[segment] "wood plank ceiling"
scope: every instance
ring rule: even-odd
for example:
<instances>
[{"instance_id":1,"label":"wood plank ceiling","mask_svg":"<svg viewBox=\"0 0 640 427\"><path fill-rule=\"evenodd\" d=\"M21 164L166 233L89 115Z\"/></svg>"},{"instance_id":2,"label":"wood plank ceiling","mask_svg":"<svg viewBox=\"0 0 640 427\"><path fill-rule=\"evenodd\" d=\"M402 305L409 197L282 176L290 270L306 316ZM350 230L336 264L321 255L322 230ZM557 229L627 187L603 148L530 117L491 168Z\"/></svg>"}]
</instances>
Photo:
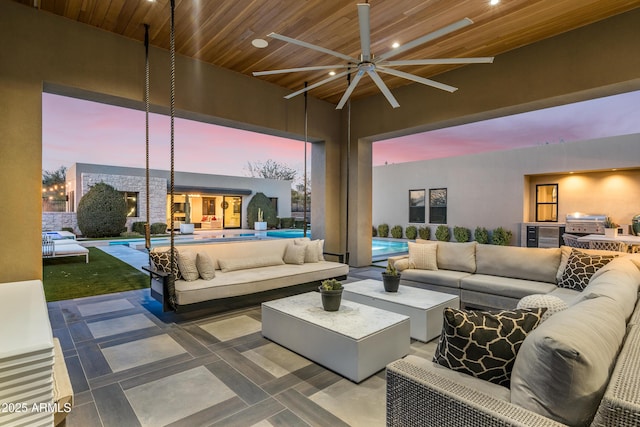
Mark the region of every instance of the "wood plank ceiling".
<instances>
[{"instance_id":1,"label":"wood plank ceiling","mask_svg":"<svg viewBox=\"0 0 640 427\"><path fill-rule=\"evenodd\" d=\"M359 58L360 44L356 0L176 0L176 47L177 53L248 75L255 71L324 65L345 64L342 60L329 55L269 38L267 34L274 32ZM504 0L492 7L487 0L371 0L371 51L378 55L390 50L393 42L403 44L466 17L473 20L474 24L397 56L393 60L456 57L492 56L640 7L640 0ZM145 22L150 25L150 43L162 49L169 49L170 0L13 0L20 3L143 42ZM328 77L326 70L257 77L294 91ZM346 78L328 83L310 91L310 95L336 104L346 88ZM428 78L452 69L456 65L399 66L397 69ZM363 78L353 94L353 98L365 97L380 92L369 78ZM391 89L411 83L403 78L384 75L383 80ZM269 41L269 46L263 49L255 48L251 43L256 37ZM491 67L484 63L470 67Z\"/></svg>"}]
</instances>

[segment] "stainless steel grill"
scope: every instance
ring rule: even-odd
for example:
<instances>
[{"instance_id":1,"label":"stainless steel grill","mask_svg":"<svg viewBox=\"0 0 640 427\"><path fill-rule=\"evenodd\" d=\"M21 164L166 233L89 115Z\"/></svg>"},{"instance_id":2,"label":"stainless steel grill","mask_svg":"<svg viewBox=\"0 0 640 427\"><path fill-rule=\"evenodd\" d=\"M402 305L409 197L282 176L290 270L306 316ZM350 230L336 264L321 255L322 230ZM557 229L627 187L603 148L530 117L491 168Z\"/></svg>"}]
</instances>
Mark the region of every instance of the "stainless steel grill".
<instances>
[{"instance_id":1,"label":"stainless steel grill","mask_svg":"<svg viewBox=\"0 0 640 427\"><path fill-rule=\"evenodd\" d=\"M567 233L580 234L604 234L604 224L606 219L606 215L603 215L576 213L566 215L566 226L565 230Z\"/></svg>"}]
</instances>

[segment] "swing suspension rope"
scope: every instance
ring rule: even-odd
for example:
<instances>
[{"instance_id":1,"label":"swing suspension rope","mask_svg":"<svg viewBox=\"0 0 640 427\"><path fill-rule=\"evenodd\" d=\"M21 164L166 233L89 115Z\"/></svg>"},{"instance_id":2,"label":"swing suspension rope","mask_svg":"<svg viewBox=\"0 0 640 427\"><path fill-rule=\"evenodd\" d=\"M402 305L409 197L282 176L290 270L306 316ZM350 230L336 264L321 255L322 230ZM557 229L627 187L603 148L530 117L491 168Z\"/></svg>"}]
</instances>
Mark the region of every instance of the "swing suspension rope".
<instances>
[{"instance_id":1,"label":"swing suspension rope","mask_svg":"<svg viewBox=\"0 0 640 427\"><path fill-rule=\"evenodd\" d=\"M170 207L171 216L170 221L170 261L171 269L169 285L169 289L170 303L175 306L175 293L176 259L174 246L174 215L175 211L174 200L174 129L175 107L175 0L171 0L170 41Z\"/></svg>"},{"instance_id":2,"label":"swing suspension rope","mask_svg":"<svg viewBox=\"0 0 640 427\"><path fill-rule=\"evenodd\" d=\"M144 24L145 30L145 37L144 41L145 47L145 87L144 91L145 103L145 116L146 138L146 211L145 234L145 246L148 252L150 252L151 243L150 240L150 186L149 179L150 181L149 170L150 166L149 161L149 98L150 88L149 77L150 73L149 66L149 24Z\"/></svg>"}]
</instances>

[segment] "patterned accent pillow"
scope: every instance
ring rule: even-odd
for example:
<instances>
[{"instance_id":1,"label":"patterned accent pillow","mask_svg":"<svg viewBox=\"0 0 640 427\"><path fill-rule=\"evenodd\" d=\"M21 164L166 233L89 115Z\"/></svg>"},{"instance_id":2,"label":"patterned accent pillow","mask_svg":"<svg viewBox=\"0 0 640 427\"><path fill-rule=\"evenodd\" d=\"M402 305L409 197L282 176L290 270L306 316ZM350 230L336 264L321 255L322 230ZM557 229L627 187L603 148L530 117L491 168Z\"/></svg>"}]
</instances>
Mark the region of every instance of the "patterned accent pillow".
<instances>
[{"instance_id":1,"label":"patterned accent pillow","mask_svg":"<svg viewBox=\"0 0 640 427\"><path fill-rule=\"evenodd\" d=\"M568 261L558 285L560 287L581 291L587 286L594 273L618 256L617 254L607 255L590 255L574 248L573 247Z\"/></svg>"},{"instance_id":2,"label":"patterned accent pillow","mask_svg":"<svg viewBox=\"0 0 640 427\"><path fill-rule=\"evenodd\" d=\"M196 260L196 266L200 277L204 280L212 280L215 276L215 265L209 255L205 253L197 253Z\"/></svg>"},{"instance_id":3,"label":"patterned accent pillow","mask_svg":"<svg viewBox=\"0 0 640 427\"><path fill-rule=\"evenodd\" d=\"M461 372L502 386L509 387L511 374L518 350L529 332L533 330L540 323L544 308L516 310L509 310L494 312L461 310L452 308L445 308L443 312L443 327L437 348L434 355L433 362L453 370Z\"/></svg>"},{"instance_id":4,"label":"patterned accent pillow","mask_svg":"<svg viewBox=\"0 0 640 427\"><path fill-rule=\"evenodd\" d=\"M541 323L552 315L568 308L568 306L566 302L556 296L543 294L531 294L520 299L517 305L516 309L539 308L546 308L546 310L542 316Z\"/></svg>"},{"instance_id":5,"label":"patterned accent pillow","mask_svg":"<svg viewBox=\"0 0 640 427\"><path fill-rule=\"evenodd\" d=\"M161 272L169 273L171 272L170 265L170 250L165 251L151 251L150 254L151 263L155 269ZM174 248L174 262L173 269L175 280L179 280L182 279L178 265L177 258L178 260L178 250Z\"/></svg>"},{"instance_id":6,"label":"patterned accent pillow","mask_svg":"<svg viewBox=\"0 0 640 427\"><path fill-rule=\"evenodd\" d=\"M408 242L409 256L409 265L413 266L417 269L428 270L438 270L437 261L437 254L438 244L419 244L411 242Z\"/></svg>"},{"instance_id":7,"label":"patterned accent pillow","mask_svg":"<svg viewBox=\"0 0 640 427\"><path fill-rule=\"evenodd\" d=\"M177 259L180 274L185 281L193 281L199 279L199 273L196 264L196 253L188 251L181 251Z\"/></svg>"}]
</instances>

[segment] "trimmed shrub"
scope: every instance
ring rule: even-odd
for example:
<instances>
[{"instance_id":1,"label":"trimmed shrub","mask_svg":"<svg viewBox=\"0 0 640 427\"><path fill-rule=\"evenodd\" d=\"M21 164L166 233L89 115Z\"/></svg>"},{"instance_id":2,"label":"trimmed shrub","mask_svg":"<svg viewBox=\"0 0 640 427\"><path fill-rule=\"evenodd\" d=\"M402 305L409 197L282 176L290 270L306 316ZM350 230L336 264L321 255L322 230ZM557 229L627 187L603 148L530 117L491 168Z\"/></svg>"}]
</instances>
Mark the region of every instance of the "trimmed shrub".
<instances>
[{"instance_id":1,"label":"trimmed shrub","mask_svg":"<svg viewBox=\"0 0 640 427\"><path fill-rule=\"evenodd\" d=\"M65 231L70 232L75 234L73 228L71 227L63 227L62 226L61 231Z\"/></svg>"},{"instance_id":2,"label":"trimmed shrub","mask_svg":"<svg viewBox=\"0 0 640 427\"><path fill-rule=\"evenodd\" d=\"M150 234L165 234L167 229L167 224L160 222L156 223L152 223L150 227Z\"/></svg>"},{"instance_id":3,"label":"trimmed shrub","mask_svg":"<svg viewBox=\"0 0 640 427\"><path fill-rule=\"evenodd\" d=\"M471 232L468 228L462 227L454 226L453 232L455 240L462 243L467 242L470 240L471 236Z\"/></svg>"},{"instance_id":4,"label":"trimmed shrub","mask_svg":"<svg viewBox=\"0 0 640 427\"><path fill-rule=\"evenodd\" d=\"M418 230L418 234L421 239L428 240L430 239L430 235L431 231L430 227L420 227Z\"/></svg>"},{"instance_id":5,"label":"trimmed shrub","mask_svg":"<svg viewBox=\"0 0 640 427\"><path fill-rule=\"evenodd\" d=\"M280 227L284 229L285 228L293 228L294 226L294 218L290 217L280 218Z\"/></svg>"},{"instance_id":6,"label":"trimmed shrub","mask_svg":"<svg viewBox=\"0 0 640 427\"><path fill-rule=\"evenodd\" d=\"M83 235L90 238L111 237L119 236L121 232L126 230L127 207L125 199L122 194L110 185L103 183L97 183L91 187L89 191L82 197L78 205L77 214L77 218L78 226Z\"/></svg>"},{"instance_id":7,"label":"trimmed shrub","mask_svg":"<svg viewBox=\"0 0 640 427\"><path fill-rule=\"evenodd\" d=\"M486 228L482 227L476 227L474 234L474 238L476 242L483 244L485 244L489 243L489 234Z\"/></svg>"},{"instance_id":8,"label":"trimmed shrub","mask_svg":"<svg viewBox=\"0 0 640 427\"><path fill-rule=\"evenodd\" d=\"M378 233L377 228L374 226L372 226L372 237L377 237Z\"/></svg>"},{"instance_id":9,"label":"trimmed shrub","mask_svg":"<svg viewBox=\"0 0 640 427\"><path fill-rule=\"evenodd\" d=\"M131 232L138 233L142 235L146 234L145 233L145 222L137 221L138 222L133 222L131 226Z\"/></svg>"},{"instance_id":10,"label":"trimmed shrub","mask_svg":"<svg viewBox=\"0 0 640 427\"><path fill-rule=\"evenodd\" d=\"M121 233L120 232L120 237L129 238L136 238L141 237L144 235L137 232L130 231L126 231Z\"/></svg>"},{"instance_id":11,"label":"trimmed shrub","mask_svg":"<svg viewBox=\"0 0 640 427\"><path fill-rule=\"evenodd\" d=\"M416 239L418 232L417 228L415 226L411 225L409 226L407 226L405 230L405 235L407 239L412 239L410 240Z\"/></svg>"},{"instance_id":12,"label":"trimmed shrub","mask_svg":"<svg viewBox=\"0 0 640 427\"><path fill-rule=\"evenodd\" d=\"M449 228L445 225L439 225L436 230L435 236L438 241L450 241L450 233Z\"/></svg>"},{"instance_id":13,"label":"trimmed shrub","mask_svg":"<svg viewBox=\"0 0 640 427\"><path fill-rule=\"evenodd\" d=\"M295 220L294 223L294 227L297 229L303 229L304 227L304 220Z\"/></svg>"},{"instance_id":14,"label":"trimmed shrub","mask_svg":"<svg viewBox=\"0 0 640 427\"><path fill-rule=\"evenodd\" d=\"M389 228L388 224L382 224L378 226L378 235L381 237L388 237L389 233Z\"/></svg>"},{"instance_id":15,"label":"trimmed shrub","mask_svg":"<svg viewBox=\"0 0 640 427\"><path fill-rule=\"evenodd\" d=\"M494 229L492 235L491 243L495 245L501 245L505 246L509 245L512 237L512 232L501 227Z\"/></svg>"},{"instance_id":16,"label":"trimmed shrub","mask_svg":"<svg viewBox=\"0 0 640 427\"><path fill-rule=\"evenodd\" d=\"M277 213L270 200L264 193L258 192L252 197L247 206L247 223L249 228L253 229L258 217L258 208L263 211L264 220L267 224L267 228L274 228L278 225L277 218Z\"/></svg>"},{"instance_id":17,"label":"trimmed shrub","mask_svg":"<svg viewBox=\"0 0 640 427\"><path fill-rule=\"evenodd\" d=\"M403 236L403 227L399 225L396 225L390 229L392 230L390 231L393 238L402 238Z\"/></svg>"}]
</instances>

